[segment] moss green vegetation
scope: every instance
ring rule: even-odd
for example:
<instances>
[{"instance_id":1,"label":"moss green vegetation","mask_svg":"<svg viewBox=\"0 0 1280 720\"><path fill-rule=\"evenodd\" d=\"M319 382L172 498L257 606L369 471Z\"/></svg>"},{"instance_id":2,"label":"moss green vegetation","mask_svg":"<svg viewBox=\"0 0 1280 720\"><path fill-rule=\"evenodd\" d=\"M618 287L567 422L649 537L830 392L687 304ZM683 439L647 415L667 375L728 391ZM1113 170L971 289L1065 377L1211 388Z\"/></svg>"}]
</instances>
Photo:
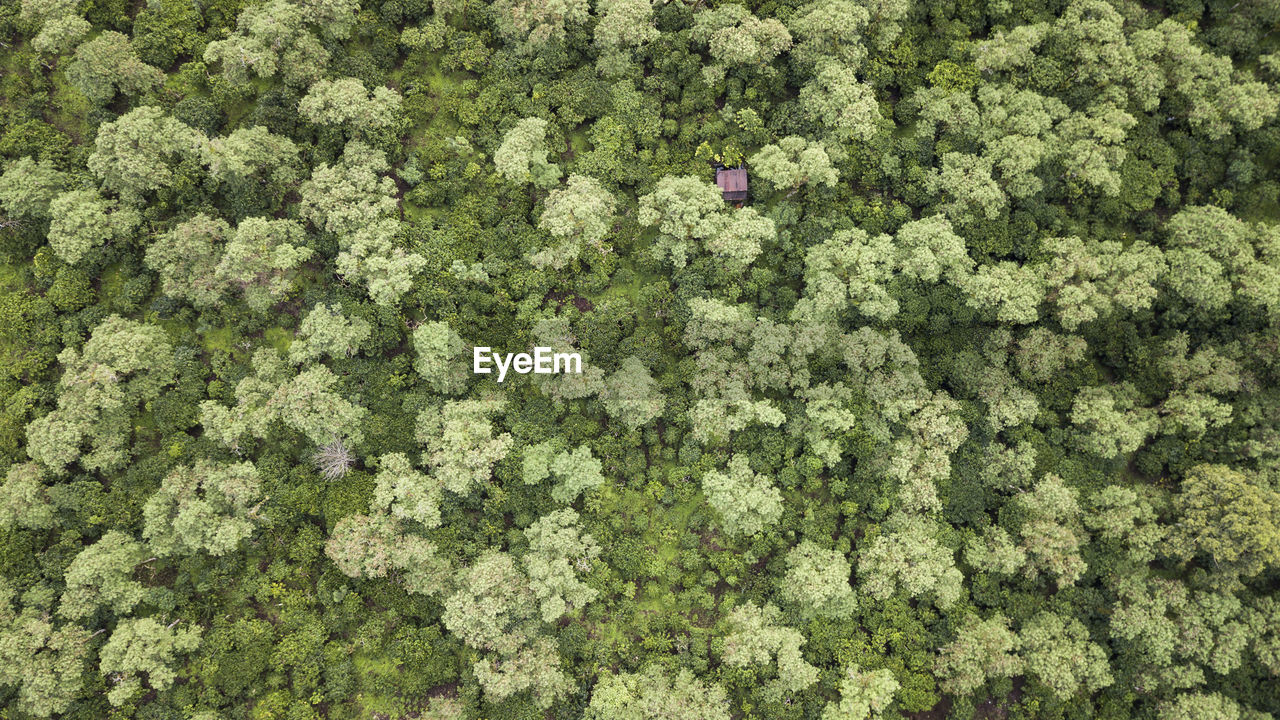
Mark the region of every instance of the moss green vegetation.
<instances>
[{"instance_id":1,"label":"moss green vegetation","mask_svg":"<svg viewBox=\"0 0 1280 720\"><path fill-rule=\"evenodd\" d=\"M468 0L3 0L0 4L0 718L183 720L548 720L963 720L1261 720L1280 714L1280 12L1267 1ZM472 374L473 346L506 356L540 347L581 356L582 374ZM747 170L750 195L725 201L716 165Z\"/></svg>"}]
</instances>

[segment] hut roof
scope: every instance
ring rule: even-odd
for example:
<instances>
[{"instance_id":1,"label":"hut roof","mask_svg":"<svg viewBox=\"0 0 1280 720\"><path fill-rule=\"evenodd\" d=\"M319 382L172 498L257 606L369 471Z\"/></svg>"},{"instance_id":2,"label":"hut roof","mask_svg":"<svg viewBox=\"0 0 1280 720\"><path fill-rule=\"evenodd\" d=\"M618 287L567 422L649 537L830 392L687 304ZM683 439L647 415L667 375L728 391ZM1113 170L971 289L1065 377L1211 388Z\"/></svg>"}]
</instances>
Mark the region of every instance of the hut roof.
<instances>
[{"instance_id":1,"label":"hut roof","mask_svg":"<svg viewBox=\"0 0 1280 720\"><path fill-rule=\"evenodd\" d=\"M734 169L719 169L716 173L716 184L722 191L723 196L726 201L737 201L746 199L748 195L748 179L747 170L740 168Z\"/></svg>"}]
</instances>

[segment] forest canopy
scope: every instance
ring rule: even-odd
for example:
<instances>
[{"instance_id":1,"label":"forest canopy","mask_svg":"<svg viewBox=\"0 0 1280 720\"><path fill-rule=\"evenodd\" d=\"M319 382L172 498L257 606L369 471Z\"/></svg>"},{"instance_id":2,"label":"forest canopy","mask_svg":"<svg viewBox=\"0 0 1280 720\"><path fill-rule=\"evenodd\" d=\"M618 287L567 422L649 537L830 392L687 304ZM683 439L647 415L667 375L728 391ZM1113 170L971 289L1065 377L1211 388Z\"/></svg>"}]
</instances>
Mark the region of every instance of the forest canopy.
<instances>
[{"instance_id":1,"label":"forest canopy","mask_svg":"<svg viewBox=\"0 0 1280 720\"><path fill-rule=\"evenodd\" d=\"M586 720L962 720L1266 720L1280 712L1280 5L1264 0L742 0L0 0L0 717L165 720L543 719ZM582 372L475 374L474 348L574 354Z\"/></svg>"}]
</instances>

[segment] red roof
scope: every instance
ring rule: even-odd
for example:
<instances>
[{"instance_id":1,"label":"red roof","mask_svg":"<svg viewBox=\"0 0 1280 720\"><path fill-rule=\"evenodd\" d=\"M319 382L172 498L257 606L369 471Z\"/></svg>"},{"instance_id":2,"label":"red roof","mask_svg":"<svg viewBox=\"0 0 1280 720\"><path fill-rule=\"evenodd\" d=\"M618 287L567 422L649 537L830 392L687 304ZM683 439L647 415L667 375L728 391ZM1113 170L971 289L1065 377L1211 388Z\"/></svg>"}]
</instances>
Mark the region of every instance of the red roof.
<instances>
[{"instance_id":1,"label":"red roof","mask_svg":"<svg viewBox=\"0 0 1280 720\"><path fill-rule=\"evenodd\" d=\"M716 173L716 185L721 188L725 200L737 200L746 199L748 192L748 178L746 169L736 168L738 169L718 169Z\"/></svg>"}]
</instances>

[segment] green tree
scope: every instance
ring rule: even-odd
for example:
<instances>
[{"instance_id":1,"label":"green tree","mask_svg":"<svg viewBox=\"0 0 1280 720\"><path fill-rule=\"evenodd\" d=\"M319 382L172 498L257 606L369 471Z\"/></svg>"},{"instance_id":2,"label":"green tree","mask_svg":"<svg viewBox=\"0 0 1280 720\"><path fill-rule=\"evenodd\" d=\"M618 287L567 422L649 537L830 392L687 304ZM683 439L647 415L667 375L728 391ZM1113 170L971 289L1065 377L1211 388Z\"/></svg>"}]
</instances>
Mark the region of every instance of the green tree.
<instances>
[{"instance_id":1,"label":"green tree","mask_svg":"<svg viewBox=\"0 0 1280 720\"><path fill-rule=\"evenodd\" d=\"M552 187L557 184L562 173L558 165L551 163L547 160L548 151L546 143L547 122L541 118L529 117L520 121L505 133L501 144L494 153L493 159L498 172L509 181L520 185L531 183L536 187L544 189Z\"/></svg>"},{"instance_id":2,"label":"green tree","mask_svg":"<svg viewBox=\"0 0 1280 720\"><path fill-rule=\"evenodd\" d=\"M50 205L67 186L69 178L55 167L49 160L37 160L27 156L7 164L4 173L0 175L0 205L11 218L38 220L50 217Z\"/></svg>"},{"instance_id":3,"label":"green tree","mask_svg":"<svg viewBox=\"0 0 1280 720\"><path fill-rule=\"evenodd\" d=\"M616 419L629 429L635 429L645 425L662 415L666 402L657 384L642 361L634 356L629 356L622 361L620 368L605 379L600 395L600 400L609 416Z\"/></svg>"},{"instance_id":4,"label":"green tree","mask_svg":"<svg viewBox=\"0 0 1280 720\"><path fill-rule=\"evenodd\" d=\"M104 188L118 192L125 197L136 197L150 191L172 186L179 178L174 166L185 159L198 157L206 138L198 131L167 115L161 109L151 106L142 106L99 128L94 144L94 151L87 160L87 167L102 179Z\"/></svg>"},{"instance_id":5,"label":"green tree","mask_svg":"<svg viewBox=\"0 0 1280 720\"><path fill-rule=\"evenodd\" d=\"M140 583L133 579L135 568L147 558L146 549L141 543L120 531L112 530L103 535L98 541L80 551L68 566L65 576L65 587L59 605L59 613L66 618L81 620L92 617L100 608L107 608L119 615L126 614L147 597L147 589Z\"/></svg>"},{"instance_id":6,"label":"green tree","mask_svg":"<svg viewBox=\"0 0 1280 720\"><path fill-rule=\"evenodd\" d=\"M369 92L358 78L347 77L334 80L321 80L313 84L299 103L298 112L312 122L321 125L346 126L357 132L365 132L389 127L394 123L401 104L401 96L395 91L382 85Z\"/></svg>"},{"instance_id":7,"label":"green tree","mask_svg":"<svg viewBox=\"0 0 1280 720\"><path fill-rule=\"evenodd\" d=\"M15 528L46 529L54 527L56 523L56 507L49 497L47 488L43 482L44 474L39 465L32 463L12 464L8 469L4 483L0 485L0 528L9 529Z\"/></svg>"},{"instance_id":8,"label":"green tree","mask_svg":"<svg viewBox=\"0 0 1280 720\"><path fill-rule=\"evenodd\" d=\"M800 188L809 184L833 187L839 179L839 173L832 165L829 156L821 143L811 143L799 136L788 136L773 144L765 145L758 153L750 158L750 163L757 175L771 184L775 189L788 191L788 196L794 195Z\"/></svg>"},{"instance_id":9,"label":"green tree","mask_svg":"<svg viewBox=\"0 0 1280 720\"><path fill-rule=\"evenodd\" d=\"M163 83L165 75L162 71L141 61L125 35L109 30L78 46L66 71L67 79L93 103L104 105L109 102L119 93L130 95L139 95Z\"/></svg>"},{"instance_id":10,"label":"green tree","mask_svg":"<svg viewBox=\"0 0 1280 720\"><path fill-rule=\"evenodd\" d=\"M827 703L820 720L868 720L879 718L893 700L894 695L900 686L892 671L885 669L864 672L856 665L848 665L845 670L839 684L841 699L838 703Z\"/></svg>"},{"instance_id":11,"label":"green tree","mask_svg":"<svg viewBox=\"0 0 1280 720\"><path fill-rule=\"evenodd\" d=\"M396 577L410 593L434 595L443 593L448 586L451 567L447 559L438 554L436 546L422 537L405 533L397 519L385 514L345 516L335 525L325 545L325 553L343 574L356 578L373 578Z\"/></svg>"},{"instance_id":12,"label":"green tree","mask_svg":"<svg viewBox=\"0 0 1280 720\"><path fill-rule=\"evenodd\" d=\"M417 418L417 440L427 447L426 458L436 475L450 492L460 495L469 495L475 485L487 484L492 474L493 465L506 456L513 442L511 435L505 432L494 437L494 426L489 417L501 411L505 404L502 399L448 401L441 407L427 408Z\"/></svg>"},{"instance_id":13,"label":"green tree","mask_svg":"<svg viewBox=\"0 0 1280 720\"><path fill-rule=\"evenodd\" d=\"M289 357L292 363L303 364L328 356L337 359L344 359L355 355L361 345L371 334L371 326L361 318L348 319L342 314L340 306L331 307L323 303L318 303L304 317L293 343L289 347Z\"/></svg>"},{"instance_id":14,"label":"green tree","mask_svg":"<svg viewBox=\"0 0 1280 720\"><path fill-rule=\"evenodd\" d=\"M1040 612L1024 625L1019 635L1026 672L1047 687L1059 700L1066 700L1080 694L1090 694L1113 683L1105 650L1089 640L1087 629L1077 620L1048 612Z\"/></svg>"},{"instance_id":15,"label":"green tree","mask_svg":"<svg viewBox=\"0 0 1280 720\"><path fill-rule=\"evenodd\" d=\"M62 471L68 463L78 461L85 469L115 470L128 460L128 441L138 405L155 400L174 377L175 367L172 349L159 326L139 323L112 315L96 327L81 351L68 347L57 357L64 370L59 382L58 408L27 425L28 452L33 459L54 471ZM81 448L86 442L92 448L86 455Z\"/></svg>"},{"instance_id":16,"label":"green tree","mask_svg":"<svg viewBox=\"0 0 1280 720\"><path fill-rule=\"evenodd\" d=\"M602 676L593 690L590 703L584 715L584 720L665 720L672 717L680 717L689 720L728 720L730 716L728 699L724 689L718 683L706 684L685 668L671 677L658 666L652 665L637 673L623 672Z\"/></svg>"},{"instance_id":17,"label":"green tree","mask_svg":"<svg viewBox=\"0 0 1280 720\"><path fill-rule=\"evenodd\" d=\"M306 233L299 224L290 220L269 220L263 217L246 218L236 228L222 255L214 272L217 282L224 287L240 291L249 308L259 313L266 313L276 304L288 297L297 283L298 267L312 256L313 251L306 246Z\"/></svg>"},{"instance_id":18,"label":"green tree","mask_svg":"<svg viewBox=\"0 0 1280 720\"><path fill-rule=\"evenodd\" d=\"M157 555L167 556L205 552L218 557L234 551L244 539L248 538L261 521L257 511L263 501L258 474L252 463L225 464L199 460L192 466L179 466L166 475L159 490L150 497L143 509L143 536Z\"/></svg>"},{"instance_id":19,"label":"green tree","mask_svg":"<svg viewBox=\"0 0 1280 720\"><path fill-rule=\"evenodd\" d=\"M413 341L416 354L414 368L434 391L455 396L463 391L471 378L471 373L467 371L465 353L467 345L446 322L438 321L420 324L413 332Z\"/></svg>"},{"instance_id":20,"label":"green tree","mask_svg":"<svg viewBox=\"0 0 1280 720\"><path fill-rule=\"evenodd\" d=\"M407 456L401 453L392 453L381 456L378 462L380 470L375 477L376 485L371 505L372 509L389 512L393 518L417 522L428 528L438 527L441 522L440 506L442 485L440 481L414 469Z\"/></svg>"},{"instance_id":21,"label":"green tree","mask_svg":"<svg viewBox=\"0 0 1280 720\"><path fill-rule=\"evenodd\" d=\"M1009 619L998 613L985 620L980 620L975 616L969 616L958 629L956 637L951 643L941 647L935 665L935 670L941 680L940 687L944 692L954 695L970 695L993 679L1013 677L1023 671L1023 660L1016 654L1021 644L1018 635L1009 630Z\"/></svg>"},{"instance_id":22,"label":"green tree","mask_svg":"<svg viewBox=\"0 0 1280 720\"><path fill-rule=\"evenodd\" d=\"M52 218L48 234L49 245L55 254L67 263L76 264L92 251L112 241L128 237L140 223L140 216L132 208L117 201L104 199L96 190L74 190L60 194L52 200L49 206L49 213Z\"/></svg>"},{"instance_id":23,"label":"green tree","mask_svg":"<svg viewBox=\"0 0 1280 720\"><path fill-rule=\"evenodd\" d=\"M850 582L852 566L840 551L825 549L809 540L804 540L789 551L786 557L787 572L781 579L781 594L783 598L801 608L804 614L827 618L843 618L852 614L856 608L856 600Z\"/></svg>"},{"instance_id":24,"label":"green tree","mask_svg":"<svg viewBox=\"0 0 1280 720\"><path fill-rule=\"evenodd\" d=\"M750 601L732 610L724 621L725 629L722 652L723 662L732 667L745 667L772 664L776 666L776 677L765 684L765 693L775 701L800 692L819 680L819 669L805 661L799 648L806 642L803 634L781 624L782 615L778 608L770 604L760 607Z\"/></svg>"},{"instance_id":25,"label":"green tree","mask_svg":"<svg viewBox=\"0 0 1280 720\"><path fill-rule=\"evenodd\" d=\"M757 535L778 521L782 514L782 495L769 479L752 471L745 456L735 455L731 459L725 472L709 471L702 477L702 488L709 504L719 517L722 529L730 536Z\"/></svg>"},{"instance_id":26,"label":"green tree","mask_svg":"<svg viewBox=\"0 0 1280 720\"><path fill-rule=\"evenodd\" d=\"M40 604L29 604L20 610L14 608L15 592L6 580L0 583L0 685L14 688L13 706L20 712L39 717L49 717L65 713L82 693L87 659L90 649L90 634L74 623L56 627Z\"/></svg>"},{"instance_id":27,"label":"green tree","mask_svg":"<svg viewBox=\"0 0 1280 720\"><path fill-rule=\"evenodd\" d=\"M223 247L232 234L230 227L225 221L200 213L176 225L170 231L157 235L145 254L145 264L160 275L162 291L169 296L186 299L197 307L209 307L218 302L226 290L226 284L217 274L216 269L221 258Z\"/></svg>"},{"instance_id":28,"label":"green tree","mask_svg":"<svg viewBox=\"0 0 1280 720\"><path fill-rule=\"evenodd\" d=\"M879 536L862 552L858 562L858 572L862 587L872 599L884 601L900 591L913 598L929 596L939 608L948 608L964 595L963 576L955 566L952 551L938 543L935 525L924 518L914 515L896 514L885 525L886 533Z\"/></svg>"},{"instance_id":29,"label":"green tree","mask_svg":"<svg viewBox=\"0 0 1280 720\"><path fill-rule=\"evenodd\" d=\"M1234 571L1251 578L1266 569L1280 565L1280 493L1262 475L1236 470L1224 465L1201 464L1191 468L1183 479L1175 504L1180 519L1170 538L1177 553L1188 559L1202 555L1212 558L1214 565L1224 571Z\"/></svg>"},{"instance_id":30,"label":"green tree","mask_svg":"<svg viewBox=\"0 0 1280 720\"><path fill-rule=\"evenodd\" d=\"M175 667L181 656L193 652L199 647L202 631L200 627L176 628L177 622L167 627L152 617L126 619L119 622L100 652L100 669L106 675L119 674L107 696L112 705L123 705L142 690L143 682L140 674L145 673L147 686L158 691L163 691L172 685L177 678Z\"/></svg>"},{"instance_id":31,"label":"green tree","mask_svg":"<svg viewBox=\"0 0 1280 720\"><path fill-rule=\"evenodd\" d=\"M544 622L554 622L566 614L583 608L597 597L598 592L578 579L577 574L591 572L593 563L600 554L600 548L590 534L582 533L578 526L578 514L570 509L562 509L544 516L523 531L529 543L529 551L522 559L528 575L530 587L539 602L541 616Z\"/></svg>"},{"instance_id":32,"label":"green tree","mask_svg":"<svg viewBox=\"0 0 1280 720\"><path fill-rule=\"evenodd\" d=\"M537 268L562 269L580 255L585 245L603 251L602 242L612 227L616 200L595 178L574 174L569 176L566 187L550 191L546 200L546 207L538 223L539 228L546 231L558 240L559 244L530 254L530 261Z\"/></svg>"}]
</instances>

